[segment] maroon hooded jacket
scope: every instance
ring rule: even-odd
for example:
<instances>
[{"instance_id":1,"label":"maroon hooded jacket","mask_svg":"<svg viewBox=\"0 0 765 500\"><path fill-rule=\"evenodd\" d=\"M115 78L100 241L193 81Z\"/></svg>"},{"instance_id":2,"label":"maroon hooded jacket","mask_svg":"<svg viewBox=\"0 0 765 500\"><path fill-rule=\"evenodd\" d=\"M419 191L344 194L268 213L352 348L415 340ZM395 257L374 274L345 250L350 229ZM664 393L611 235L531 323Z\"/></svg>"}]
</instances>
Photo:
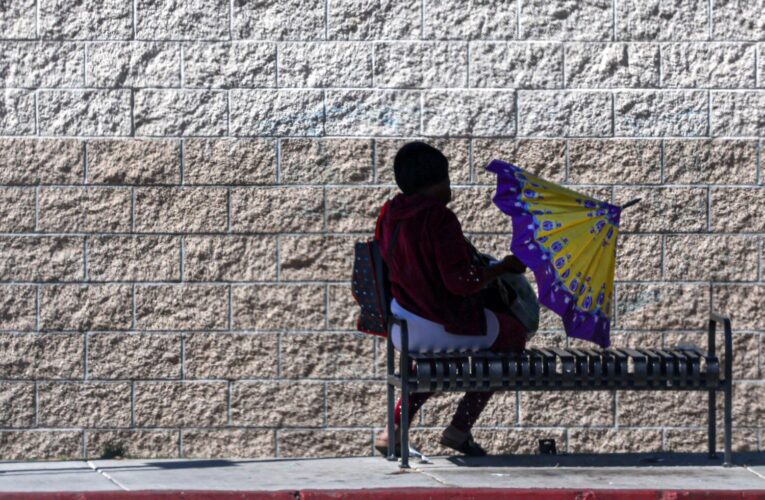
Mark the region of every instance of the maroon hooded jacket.
<instances>
[{"instance_id":1,"label":"maroon hooded jacket","mask_svg":"<svg viewBox=\"0 0 765 500\"><path fill-rule=\"evenodd\" d=\"M480 282L481 270L471 262L472 251L467 243L456 215L443 203L433 198L421 195L408 195L399 194L384 205L378 218L375 236L380 243L382 254L388 266L393 296L403 308L422 317L443 325L448 332L459 335L486 335L486 328L483 300L479 293L482 287ZM399 233L389 260L389 247L396 225L400 225Z\"/></svg>"}]
</instances>

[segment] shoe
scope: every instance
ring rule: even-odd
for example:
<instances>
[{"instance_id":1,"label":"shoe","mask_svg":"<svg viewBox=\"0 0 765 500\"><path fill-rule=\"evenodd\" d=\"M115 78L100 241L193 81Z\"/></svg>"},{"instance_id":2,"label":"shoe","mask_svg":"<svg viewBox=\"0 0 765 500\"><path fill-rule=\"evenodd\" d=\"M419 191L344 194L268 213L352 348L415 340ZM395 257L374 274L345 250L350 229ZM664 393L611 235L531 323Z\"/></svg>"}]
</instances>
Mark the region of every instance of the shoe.
<instances>
[{"instance_id":1,"label":"shoe","mask_svg":"<svg viewBox=\"0 0 765 500\"><path fill-rule=\"evenodd\" d=\"M479 445L474 440L470 432L464 432L450 425L443 432L440 439L440 444L459 452L467 456L474 457L479 457L487 455L486 451Z\"/></svg>"}]
</instances>

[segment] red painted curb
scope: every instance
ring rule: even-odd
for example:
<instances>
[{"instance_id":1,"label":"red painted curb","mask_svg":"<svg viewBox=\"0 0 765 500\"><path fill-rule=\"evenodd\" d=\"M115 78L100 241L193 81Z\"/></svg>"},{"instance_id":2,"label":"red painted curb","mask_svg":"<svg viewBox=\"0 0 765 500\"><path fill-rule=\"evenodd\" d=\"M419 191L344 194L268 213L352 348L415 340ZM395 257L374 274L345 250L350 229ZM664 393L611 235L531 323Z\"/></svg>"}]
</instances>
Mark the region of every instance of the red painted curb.
<instances>
[{"instance_id":1,"label":"red painted curb","mask_svg":"<svg viewBox=\"0 0 765 500\"><path fill-rule=\"evenodd\" d=\"M268 491L254 492L228 491L188 491L168 490L148 491L105 491L83 492L58 492L44 493L40 492L26 493L0 493L0 499L5 500L126 500L168 500L172 499L195 500L294 500L300 498L300 491L280 491L272 492Z\"/></svg>"},{"instance_id":2,"label":"red painted curb","mask_svg":"<svg viewBox=\"0 0 765 500\"><path fill-rule=\"evenodd\" d=\"M765 490L744 491L682 490L589 490L567 489L512 489L490 488L391 488L389 489L278 491L274 492L262 491L245 492L229 491L124 491L68 492L0 493L0 499L5 500L160 500L180 499L185 500L338 500L343 499L366 500L487 500L510 498L516 500L709 500L765 500Z\"/></svg>"},{"instance_id":3,"label":"red painted curb","mask_svg":"<svg viewBox=\"0 0 765 500\"><path fill-rule=\"evenodd\" d=\"M567 489L512 489L490 488L394 488L388 489L354 490L305 490L300 492L300 500L337 500L341 499L368 500L489 500L505 498L516 500L677 500L765 500L765 491L719 491L697 490L692 491L674 490L589 490Z\"/></svg>"}]
</instances>

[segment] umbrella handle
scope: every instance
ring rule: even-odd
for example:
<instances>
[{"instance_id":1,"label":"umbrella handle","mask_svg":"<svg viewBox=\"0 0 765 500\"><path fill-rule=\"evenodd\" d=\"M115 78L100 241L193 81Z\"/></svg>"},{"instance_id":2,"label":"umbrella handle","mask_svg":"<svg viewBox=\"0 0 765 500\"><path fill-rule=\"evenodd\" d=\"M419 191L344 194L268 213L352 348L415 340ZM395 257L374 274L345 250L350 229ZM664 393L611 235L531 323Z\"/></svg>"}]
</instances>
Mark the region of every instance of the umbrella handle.
<instances>
[{"instance_id":1,"label":"umbrella handle","mask_svg":"<svg viewBox=\"0 0 765 500\"><path fill-rule=\"evenodd\" d=\"M629 201L621 206L621 208L622 210L626 208L636 204L640 202L641 200L641 198L636 198L634 199Z\"/></svg>"}]
</instances>

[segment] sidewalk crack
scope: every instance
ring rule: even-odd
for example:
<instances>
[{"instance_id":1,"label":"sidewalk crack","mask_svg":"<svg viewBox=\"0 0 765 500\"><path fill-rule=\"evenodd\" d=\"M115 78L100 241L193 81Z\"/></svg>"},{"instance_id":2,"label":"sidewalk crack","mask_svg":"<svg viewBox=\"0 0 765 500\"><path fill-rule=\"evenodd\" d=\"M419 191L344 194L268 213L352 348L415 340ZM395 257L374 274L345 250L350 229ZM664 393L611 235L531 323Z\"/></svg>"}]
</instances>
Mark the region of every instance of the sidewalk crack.
<instances>
[{"instance_id":1,"label":"sidewalk crack","mask_svg":"<svg viewBox=\"0 0 765 500\"><path fill-rule=\"evenodd\" d=\"M85 461L91 469L98 473L102 475L108 480L118 487L124 491L130 491L128 488L99 468L92 462L89 460Z\"/></svg>"}]
</instances>

